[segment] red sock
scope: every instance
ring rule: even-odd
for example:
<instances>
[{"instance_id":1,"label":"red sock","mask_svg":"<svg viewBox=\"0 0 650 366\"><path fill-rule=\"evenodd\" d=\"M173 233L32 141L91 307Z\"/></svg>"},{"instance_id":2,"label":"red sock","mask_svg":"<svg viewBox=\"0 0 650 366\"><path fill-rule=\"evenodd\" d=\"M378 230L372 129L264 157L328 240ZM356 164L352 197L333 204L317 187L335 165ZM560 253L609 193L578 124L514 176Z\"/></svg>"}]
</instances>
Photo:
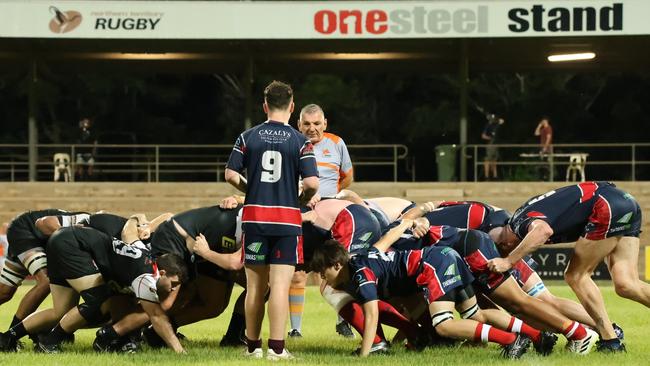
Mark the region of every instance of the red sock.
<instances>
[{"instance_id":1,"label":"red sock","mask_svg":"<svg viewBox=\"0 0 650 366\"><path fill-rule=\"evenodd\" d=\"M364 320L365 320L362 307L356 302L352 301L347 304L339 311L339 315L351 325L359 334L363 336L364 328ZM385 339L383 331L379 325L377 331L382 337L376 335L372 343L377 343Z\"/></svg>"},{"instance_id":2,"label":"red sock","mask_svg":"<svg viewBox=\"0 0 650 366\"><path fill-rule=\"evenodd\" d=\"M586 330L583 325L577 322L573 321L568 325L564 328L562 332L568 340L577 340L582 339L587 336Z\"/></svg>"},{"instance_id":3,"label":"red sock","mask_svg":"<svg viewBox=\"0 0 650 366\"><path fill-rule=\"evenodd\" d=\"M497 343L501 345L507 345L512 343L516 340L516 335L493 327L487 324L479 323L475 329L474 338L475 341L480 341L484 343L489 342Z\"/></svg>"},{"instance_id":4,"label":"red sock","mask_svg":"<svg viewBox=\"0 0 650 366\"><path fill-rule=\"evenodd\" d=\"M380 300L378 303L379 315L379 323L404 331L408 339L413 340L417 337L418 328L415 324L410 321L400 313L390 304L386 302Z\"/></svg>"},{"instance_id":5,"label":"red sock","mask_svg":"<svg viewBox=\"0 0 650 366\"><path fill-rule=\"evenodd\" d=\"M528 325L521 320L515 317L511 317L511 319L507 329L507 331L514 333L519 333L527 335L534 343L538 343L540 341L541 335L540 331Z\"/></svg>"}]
</instances>

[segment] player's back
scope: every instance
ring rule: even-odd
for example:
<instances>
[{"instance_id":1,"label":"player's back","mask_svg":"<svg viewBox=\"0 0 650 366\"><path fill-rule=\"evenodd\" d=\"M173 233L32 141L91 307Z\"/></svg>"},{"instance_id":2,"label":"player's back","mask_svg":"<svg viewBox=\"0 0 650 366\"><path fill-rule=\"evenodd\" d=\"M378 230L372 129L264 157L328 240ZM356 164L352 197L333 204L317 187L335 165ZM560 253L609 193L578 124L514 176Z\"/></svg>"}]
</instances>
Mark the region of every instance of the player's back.
<instances>
[{"instance_id":1,"label":"player's back","mask_svg":"<svg viewBox=\"0 0 650 366\"><path fill-rule=\"evenodd\" d=\"M220 253L233 252L239 249L237 242L237 216L241 206L234 209L224 209L218 206L210 206L190 210L174 215L173 220L180 225L191 238L194 238L200 234L204 235L211 249Z\"/></svg>"},{"instance_id":2,"label":"player's back","mask_svg":"<svg viewBox=\"0 0 650 366\"><path fill-rule=\"evenodd\" d=\"M240 137L243 141L243 153L244 157L243 166L247 171L248 182L242 222L245 232L252 232L263 235L298 235L301 231L301 220L298 197L298 182L301 171L301 159L313 158L313 148L307 139L298 131L287 124L273 121L267 121L260 125L246 131Z\"/></svg>"},{"instance_id":3,"label":"player's back","mask_svg":"<svg viewBox=\"0 0 650 366\"><path fill-rule=\"evenodd\" d=\"M511 219L510 224L514 232L521 238L525 237L528 230L528 226L534 219L540 219L547 222L554 232L549 241L557 243L577 240L583 231L588 219L591 214L597 193L598 188L611 184L604 182L585 182L560 188L529 199L526 203L516 210Z\"/></svg>"}]
</instances>

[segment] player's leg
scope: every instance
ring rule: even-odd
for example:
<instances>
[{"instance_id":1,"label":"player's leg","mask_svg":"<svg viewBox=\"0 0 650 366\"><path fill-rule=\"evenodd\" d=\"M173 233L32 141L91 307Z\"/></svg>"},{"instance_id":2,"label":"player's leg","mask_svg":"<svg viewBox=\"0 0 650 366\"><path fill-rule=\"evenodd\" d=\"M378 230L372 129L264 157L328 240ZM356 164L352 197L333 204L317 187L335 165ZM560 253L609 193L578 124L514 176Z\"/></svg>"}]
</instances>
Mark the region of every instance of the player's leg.
<instances>
[{"instance_id":1,"label":"player's leg","mask_svg":"<svg viewBox=\"0 0 650 366\"><path fill-rule=\"evenodd\" d=\"M617 238L612 238L596 241L581 238L576 242L574 254L565 272L565 279L595 323L596 327L601 335L604 339L610 339L617 338L606 310L604 300L600 290L591 278L591 274L598 264L608 255L613 251L617 243Z\"/></svg>"},{"instance_id":2,"label":"player's leg","mask_svg":"<svg viewBox=\"0 0 650 366\"><path fill-rule=\"evenodd\" d=\"M270 293L268 310L270 327L269 344L269 349L273 349L277 353L282 353L284 349L284 339L286 326L287 316L289 309L288 297L289 293L289 289L295 266L286 264L270 264L269 281Z\"/></svg>"},{"instance_id":3,"label":"player's leg","mask_svg":"<svg viewBox=\"0 0 650 366\"><path fill-rule=\"evenodd\" d=\"M50 286L47 270L47 258L43 248L35 248L18 255L18 256L24 267L36 279L36 285L31 288L22 298L16 311L15 318L19 319L23 319L37 309L50 292Z\"/></svg>"},{"instance_id":4,"label":"player's leg","mask_svg":"<svg viewBox=\"0 0 650 366\"><path fill-rule=\"evenodd\" d=\"M296 271L293 276L291 282L291 286L289 292L290 329L289 336L292 337L302 337L302 321L304 309L305 297L307 278L307 273L304 271Z\"/></svg>"},{"instance_id":5,"label":"player's leg","mask_svg":"<svg viewBox=\"0 0 650 366\"><path fill-rule=\"evenodd\" d=\"M528 278L522 288L522 290L531 296L551 305L554 308L566 317L570 319L589 326L595 329L595 323L581 304L575 301L565 298L556 296L548 290L543 281L535 271Z\"/></svg>"},{"instance_id":6,"label":"player's leg","mask_svg":"<svg viewBox=\"0 0 650 366\"><path fill-rule=\"evenodd\" d=\"M639 238L626 236L613 238L617 241L616 246L607 259L607 263L610 271L616 292L620 296L640 303L650 308L650 284L644 282L639 279L638 268L639 246Z\"/></svg>"},{"instance_id":7,"label":"player's leg","mask_svg":"<svg viewBox=\"0 0 650 366\"><path fill-rule=\"evenodd\" d=\"M247 342L250 353L254 353L257 349L261 349L261 327L264 316L265 296L268 290L269 276L269 266L261 264L247 264L245 269L247 281L245 305L246 331Z\"/></svg>"}]
</instances>

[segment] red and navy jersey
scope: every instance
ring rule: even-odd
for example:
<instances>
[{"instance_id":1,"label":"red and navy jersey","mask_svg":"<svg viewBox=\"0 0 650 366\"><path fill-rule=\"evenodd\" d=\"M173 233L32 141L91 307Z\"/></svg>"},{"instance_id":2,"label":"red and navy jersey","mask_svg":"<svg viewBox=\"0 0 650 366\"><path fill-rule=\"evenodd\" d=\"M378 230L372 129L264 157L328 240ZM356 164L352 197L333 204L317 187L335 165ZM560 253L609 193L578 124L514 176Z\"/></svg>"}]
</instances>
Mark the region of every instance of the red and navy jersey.
<instances>
[{"instance_id":1,"label":"red and navy jersey","mask_svg":"<svg viewBox=\"0 0 650 366\"><path fill-rule=\"evenodd\" d=\"M242 227L244 232L262 235L278 236L299 235L301 231L301 217L298 198L298 182L300 177L304 178L318 175L316 161L311 142L298 131L287 124L274 121L267 121L242 133L238 138L228 161L227 168L241 173L246 169L248 184L242 216Z\"/></svg>"},{"instance_id":2,"label":"red and navy jersey","mask_svg":"<svg viewBox=\"0 0 650 366\"><path fill-rule=\"evenodd\" d=\"M446 225L459 228L472 229L488 232L493 228L506 225L510 215L506 210L496 210L491 206L481 202L471 201L444 201L436 209L424 215L429 221L431 225Z\"/></svg>"},{"instance_id":3,"label":"red and navy jersey","mask_svg":"<svg viewBox=\"0 0 650 366\"><path fill-rule=\"evenodd\" d=\"M531 222L538 219L545 221L553 230L553 234L546 243L560 243L576 241L583 234L601 190L607 187L613 187L613 183L605 182L585 182L578 184L556 189L530 199L516 210L509 222L512 230L521 240L527 235Z\"/></svg>"},{"instance_id":4,"label":"red and navy jersey","mask_svg":"<svg viewBox=\"0 0 650 366\"><path fill-rule=\"evenodd\" d=\"M347 285L345 290L357 299L361 304L378 299L387 299L393 296L406 296L417 292L418 287L415 281L404 281L409 277L415 277L420 262L409 264L409 254L413 251L391 251L385 253L372 246L367 252L354 256L349 263L351 280ZM419 260L421 256L413 256Z\"/></svg>"}]
</instances>

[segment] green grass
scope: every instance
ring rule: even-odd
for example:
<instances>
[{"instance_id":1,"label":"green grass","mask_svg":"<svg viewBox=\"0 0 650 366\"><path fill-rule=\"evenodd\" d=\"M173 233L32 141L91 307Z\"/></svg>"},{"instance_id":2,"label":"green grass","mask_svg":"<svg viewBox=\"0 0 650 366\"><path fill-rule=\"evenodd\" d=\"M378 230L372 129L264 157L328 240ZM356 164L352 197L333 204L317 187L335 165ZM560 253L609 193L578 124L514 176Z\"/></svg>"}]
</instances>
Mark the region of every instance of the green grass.
<instances>
[{"instance_id":1,"label":"green grass","mask_svg":"<svg viewBox=\"0 0 650 366\"><path fill-rule=\"evenodd\" d=\"M363 365L478 365L501 365L511 363L527 365L602 365L613 366L646 364L643 360L650 351L650 341L647 337L650 320L648 309L640 305L617 297L611 287L603 286L602 290L611 316L625 331L628 353L620 355L607 355L595 353L585 356L577 356L564 350L565 339L561 337L553 354L548 357L541 357L531 351L518 361L507 361L499 357L499 349L493 345L486 347L432 348L420 353L409 352L398 346L394 347L390 355L360 359L348 355L358 346L359 338L347 341L334 332L335 314L321 298L316 287L308 287L306 310L303 326L304 339L288 340L288 348L300 359L292 364ZM66 353L57 355L45 355L33 353L30 340L25 339L26 349L16 354L0 354L0 364L17 366L36 365L138 365L146 364L167 365L213 365L218 364L239 365L264 364L266 360L248 360L242 358L240 349L221 349L218 344L227 326L231 310L230 308L219 318L180 328L189 339L184 343L189 355L179 356L167 350L157 351L146 349L135 355L119 355L95 354L90 347L95 334L93 330L82 330L76 333L76 344L66 347ZM20 298L28 288L24 285L11 302L0 306L0 327L4 330L9 323ZM559 284L550 286L552 291L557 295L574 298L568 287ZM391 329L386 329L390 338L394 333Z\"/></svg>"}]
</instances>

